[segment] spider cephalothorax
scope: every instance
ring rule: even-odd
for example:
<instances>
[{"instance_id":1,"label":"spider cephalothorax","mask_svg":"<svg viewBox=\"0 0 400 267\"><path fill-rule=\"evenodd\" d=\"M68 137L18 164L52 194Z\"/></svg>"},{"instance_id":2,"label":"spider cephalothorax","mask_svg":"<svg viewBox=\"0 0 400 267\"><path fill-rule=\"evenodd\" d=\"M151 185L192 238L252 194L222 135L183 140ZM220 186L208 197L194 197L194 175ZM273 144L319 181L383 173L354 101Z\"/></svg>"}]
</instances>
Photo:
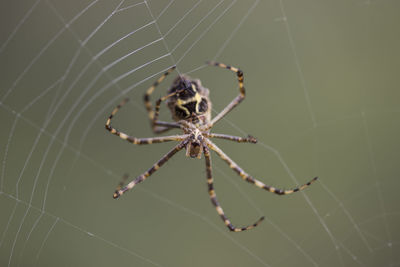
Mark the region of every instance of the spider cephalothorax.
<instances>
[{"instance_id":1,"label":"spider cephalothorax","mask_svg":"<svg viewBox=\"0 0 400 267\"><path fill-rule=\"evenodd\" d=\"M186 149L186 155L193 158L201 158L202 153L205 158L206 167L207 185L210 198L218 213L230 231L238 232L250 229L255 227L263 220L264 216L251 225L243 227L235 227L226 216L216 197L213 182L210 150L214 151L244 180L260 188L279 195L287 195L304 189L317 179L316 177L307 183L299 187L289 190L284 190L269 186L251 176L244 171L228 156L209 139L216 138L239 142L256 143L257 141L253 136L240 137L222 134L210 133L210 129L222 118L242 101L245 97L245 89L243 83L243 72L237 68L220 63L212 62L210 64L233 71L237 76L239 87L239 95L234 99L219 113L211 120L211 103L209 97L209 90L201 85L200 80L194 80L187 76L181 75L175 79L166 96L160 98L156 103L154 110L150 101L150 96L154 90L175 68L174 66L167 70L146 92L144 99L154 133L161 133L176 128L181 129L184 134L167 136L147 138L138 138L131 136L119 131L111 126L111 119L126 102L125 100L113 110L107 121L105 126L107 130L123 139L135 144L148 144L172 141L180 142L175 146L149 169L124 186L122 181L113 195L116 199L139 183L143 181L156 171L175 154L184 148ZM165 100L172 114L172 117L175 122L167 122L158 120L160 105Z\"/></svg>"}]
</instances>

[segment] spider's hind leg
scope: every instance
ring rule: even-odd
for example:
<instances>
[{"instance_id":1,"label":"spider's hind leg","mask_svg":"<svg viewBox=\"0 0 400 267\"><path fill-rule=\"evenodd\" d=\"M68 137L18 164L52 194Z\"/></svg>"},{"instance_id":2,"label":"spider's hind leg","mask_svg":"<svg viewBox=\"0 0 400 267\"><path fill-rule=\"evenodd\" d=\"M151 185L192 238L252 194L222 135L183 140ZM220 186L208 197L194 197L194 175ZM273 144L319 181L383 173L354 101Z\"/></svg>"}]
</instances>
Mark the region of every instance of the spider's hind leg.
<instances>
[{"instance_id":1,"label":"spider's hind leg","mask_svg":"<svg viewBox=\"0 0 400 267\"><path fill-rule=\"evenodd\" d=\"M173 156L179 151L184 148L188 140L184 140L172 149L159 160L150 168L145 172L137 177L129 183L123 187L121 186L125 183L121 182L119 187L116 188L118 189L114 192L113 197L114 199L118 198L127 191L128 191L138 184L146 179L156 171L164 164Z\"/></svg>"},{"instance_id":2,"label":"spider's hind leg","mask_svg":"<svg viewBox=\"0 0 400 267\"><path fill-rule=\"evenodd\" d=\"M295 188L287 190L276 188L272 186L267 185L260 181L254 178L241 169L239 166L217 146L209 140L206 140L208 146L218 154L229 166L232 169L244 180L249 183L253 184L258 187L265 190L278 195L288 195L305 189L318 179L318 177L313 178L313 179L308 182L307 183Z\"/></svg>"},{"instance_id":3,"label":"spider's hind leg","mask_svg":"<svg viewBox=\"0 0 400 267\"><path fill-rule=\"evenodd\" d=\"M117 187L116 188L115 192L118 192L124 185L126 181L129 177L129 174L125 173L122 178Z\"/></svg>"},{"instance_id":4,"label":"spider's hind leg","mask_svg":"<svg viewBox=\"0 0 400 267\"><path fill-rule=\"evenodd\" d=\"M212 173L211 160L210 154L207 145L203 144L203 148L206 164L207 182L210 199L212 203L215 207L222 220L223 220L225 225L230 229L228 230L235 232L239 232L251 229L257 226L264 218L265 217L262 217L254 223L250 225L243 227L235 227L226 216L216 197L215 190L214 190Z\"/></svg>"}]
</instances>

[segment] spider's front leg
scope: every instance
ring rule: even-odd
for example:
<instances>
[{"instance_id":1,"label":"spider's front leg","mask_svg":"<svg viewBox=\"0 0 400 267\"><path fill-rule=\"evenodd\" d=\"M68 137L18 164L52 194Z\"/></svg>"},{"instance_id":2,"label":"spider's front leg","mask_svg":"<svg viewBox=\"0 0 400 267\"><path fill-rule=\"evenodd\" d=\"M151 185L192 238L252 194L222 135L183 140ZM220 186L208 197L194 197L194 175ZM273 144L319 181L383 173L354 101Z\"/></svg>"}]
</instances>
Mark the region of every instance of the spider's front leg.
<instances>
[{"instance_id":1,"label":"spider's front leg","mask_svg":"<svg viewBox=\"0 0 400 267\"><path fill-rule=\"evenodd\" d=\"M231 231L235 232L239 232L251 229L257 226L264 218L265 217L262 217L257 221L253 224L248 226L242 227L235 227L226 216L224 212L217 199L213 184L212 170L211 163L211 158L210 154L209 149L206 144L203 144L203 149L205 158L206 166L207 182L209 195L212 203L215 207L222 220L223 220L225 224L229 229Z\"/></svg>"},{"instance_id":2,"label":"spider's front leg","mask_svg":"<svg viewBox=\"0 0 400 267\"><path fill-rule=\"evenodd\" d=\"M230 70L236 73L239 85L239 95L235 98L218 114L211 120L212 121L205 126L206 130L210 129L211 127L223 117L235 107L244 100L245 96L244 80L244 76L243 72L239 69L222 63L214 62L206 62L210 65L211 65Z\"/></svg>"}]
</instances>

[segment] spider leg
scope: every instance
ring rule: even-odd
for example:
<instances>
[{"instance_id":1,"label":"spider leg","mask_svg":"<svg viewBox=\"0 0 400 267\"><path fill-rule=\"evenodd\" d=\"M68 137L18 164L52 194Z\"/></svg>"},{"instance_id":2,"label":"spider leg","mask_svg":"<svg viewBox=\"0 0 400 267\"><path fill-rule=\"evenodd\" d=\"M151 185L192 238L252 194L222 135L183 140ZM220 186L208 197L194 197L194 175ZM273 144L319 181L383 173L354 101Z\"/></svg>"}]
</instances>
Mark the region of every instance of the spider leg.
<instances>
[{"instance_id":1,"label":"spider leg","mask_svg":"<svg viewBox=\"0 0 400 267\"><path fill-rule=\"evenodd\" d=\"M240 143L246 142L253 143L257 143L257 139L254 137L250 135L249 135L246 137L242 137L227 135L223 134L211 133L204 133L205 136L211 138L216 138L228 140L233 141Z\"/></svg>"},{"instance_id":2,"label":"spider leg","mask_svg":"<svg viewBox=\"0 0 400 267\"><path fill-rule=\"evenodd\" d=\"M138 138L131 136L128 135L118 130L111 126L111 120L119 110L128 100L129 99L124 99L112 112L108 119L106 123L105 128L113 134L118 136L122 139L126 140L131 143L139 145L144 144L149 144L165 142L172 141L181 141L187 138L189 136L187 135L180 135L164 136L160 137L142 138Z\"/></svg>"},{"instance_id":3,"label":"spider leg","mask_svg":"<svg viewBox=\"0 0 400 267\"><path fill-rule=\"evenodd\" d=\"M124 185L126 181L129 177L129 176L128 174L124 174L121 180L116 189L116 191L119 191Z\"/></svg>"},{"instance_id":4,"label":"spider leg","mask_svg":"<svg viewBox=\"0 0 400 267\"><path fill-rule=\"evenodd\" d=\"M136 185L146 179L156 171L173 156L178 152L186 145L187 141L188 140L184 140L172 149L159 160L150 168L145 172L137 177L125 186L122 189L117 187L117 190L114 192L113 197L114 199L118 198L127 191L131 189Z\"/></svg>"},{"instance_id":5,"label":"spider leg","mask_svg":"<svg viewBox=\"0 0 400 267\"><path fill-rule=\"evenodd\" d=\"M255 227L265 218L263 217L262 217L253 224L245 227L237 227L233 226L229 219L226 216L224 212L217 199L215 191L213 185L212 169L211 164L211 159L209 151L207 145L203 144L203 149L205 157L206 167L207 178L208 190L211 201L212 202L221 218L229 229L231 231L235 232L239 232L254 228Z\"/></svg>"},{"instance_id":6,"label":"spider leg","mask_svg":"<svg viewBox=\"0 0 400 267\"><path fill-rule=\"evenodd\" d=\"M178 123L172 122L156 121L154 123L155 126L163 126L167 128L163 130L161 129L157 129L156 128L155 133L161 133L171 129L172 128L181 128L181 125Z\"/></svg>"},{"instance_id":7,"label":"spider leg","mask_svg":"<svg viewBox=\"0 0 400 267\"><path fill-rule=\"evenodd\" d=\"M176 66L173 66L167 70L150 88L148 88L144 96L145 107L146 107L151 123L152 129L154 133L162 133L167 131L171 129L172 128L179 128L179 125L175 123L166 123L162 122L160 123L156 123L159 121L153 120L155 113L152 108L152 105L150 100L150 96L153 92L156 87L174 70L175 70ZM155 126L160 126L158 127Z\"/></svg>"},{"instance_id":8,"label":"spider leg","mask_svg":"<svg viewBox=\"0 0 400 267\"><path fill-rule=\"evenodd\" d=\"M231 159L219 148L213 143L210 141L206 139L206 142L209 148L215 151L230 167L231 168L244 180L258 187L278 195L286 195L303 190L312 184L312 183L316 181L318 177L313 178L312 180L298 187L288 190L284 190L269 186L254 178L245 172Z\"/></svg>"},{"instance_id":9,"label":"spider leg","mask_svg":"<svg viewBox=\"0 0 400 267\"><path fill-rule=\"evenodd\" d=\"M221 63L213 62L206 62L210 65L211 65L227 69L232 71L236 73L238 79L239 87L239 95L235 98L216 116L212 119L210 123L208 123L206 129L209 129L217 122L235 107L241 102L244 100L245 96L245 90L243 81L244 79L243 73L240 69L227 65Z\"/></svg>"}]
</instances>

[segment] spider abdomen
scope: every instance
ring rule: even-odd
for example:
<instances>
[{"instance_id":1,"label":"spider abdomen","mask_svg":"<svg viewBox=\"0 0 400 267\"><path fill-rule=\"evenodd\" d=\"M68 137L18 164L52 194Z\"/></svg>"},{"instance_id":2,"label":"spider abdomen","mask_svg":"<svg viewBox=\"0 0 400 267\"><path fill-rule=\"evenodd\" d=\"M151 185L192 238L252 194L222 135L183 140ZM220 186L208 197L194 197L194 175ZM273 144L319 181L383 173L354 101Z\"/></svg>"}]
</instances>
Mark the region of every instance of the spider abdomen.
<instances>
[{"instance_id":1,"label":"spider abdomen","mask_svg":"<svg viewBox=\"0 0 400 267\"><path fill-rule=\"evenodd\" d=\"M210 115L211 105L210 101L208 97L209 93L209 89L202 87L200 80L196 79L194 80L187 76L181 75L176 78L168 92L170 94L177 93L167 99L167 105L172 113L172 117L175 121L186 120L196 124L207 124L210 120Z\"/></svg>"}]
</instances>

